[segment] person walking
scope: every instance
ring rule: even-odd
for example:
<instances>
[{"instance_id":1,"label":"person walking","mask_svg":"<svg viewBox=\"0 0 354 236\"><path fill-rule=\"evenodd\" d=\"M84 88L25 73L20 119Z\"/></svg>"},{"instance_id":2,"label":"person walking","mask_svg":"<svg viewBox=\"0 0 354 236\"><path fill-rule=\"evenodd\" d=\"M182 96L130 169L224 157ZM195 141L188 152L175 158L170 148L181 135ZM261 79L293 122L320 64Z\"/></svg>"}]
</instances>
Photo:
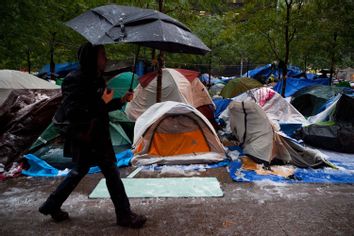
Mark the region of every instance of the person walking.
<instances>
[{"instance_id":1,"label":"person walking","mask_svg":"<svg viewBox=\"0 0 354 236\"><path fill-rule=\"evenodd\" d=\"M39 212L45 215L51 215L54 221L59 222L69 218L69 214L61 209L62 205L82 179L88 172L90 167L95 165L99 166L106 180L106 184L115 208L118 225L126 227L137 228L142 228L147 219L145 216L136 214L131 210L129 201L117 167L115 155L110 137L109 128L109 119L108 112L121 108L125 103L130 101L133 96L133 92L128 92L121 98L117 98L113 99L113 92L106 88L106 84L102 76L105 68L107 60L105 50L102 45L93 45L88 42L81 46L78 52L78 57L81 68L77 71L69 74L64 80L62 86L62 102L53 119L54 126L65 128L63 132L65 138L64 149L64 156L72 156L75 166L57 188L39 208Z\"/></svg>"}]
</instances>

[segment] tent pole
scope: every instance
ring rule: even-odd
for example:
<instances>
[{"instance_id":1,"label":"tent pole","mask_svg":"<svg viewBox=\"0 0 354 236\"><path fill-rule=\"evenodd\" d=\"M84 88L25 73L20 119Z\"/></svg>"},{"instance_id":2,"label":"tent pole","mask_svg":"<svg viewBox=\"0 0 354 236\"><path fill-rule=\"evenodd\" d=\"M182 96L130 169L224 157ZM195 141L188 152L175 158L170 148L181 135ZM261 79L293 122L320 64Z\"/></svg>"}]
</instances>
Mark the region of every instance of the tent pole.
<instances>
[{"instance_id":1,"label":"tent pole","mask_svg":"<svg viewBox=\"0 0 354 236\"><path fill-rule=\"evenodd\" d=\"M160 51L159 55L158 56L158 69L157 84L156 99L156 103L157 103L161 102L161 98L162 82L162 69L164 66L163 51Z\"/></svg>"},{"instance_id":2,"label":"tent pole","mask_svg":"<svg viewBox=\"0 0 354 236\"><path fill-rule=\"evenodd\" d=\"M161 98L162 82L162 68L164 63L163 60L163 51L160 50L160 52L158 56L158 69L157 84L156 99L156 103L157 103L161 102ZM163 0L159 0L159 11L162 12L163 12Z\"/></svg>"},{"instance_id":3,"label":"tent pole","mask_svg":"<svg viewBox=\"0 0 354 236\"><path fill-rule=\"evenodd\" d=\"M132 70L132 77L129 89L129 92L132 92L133 91L133 87L132 89L133 85L134 77L136 69L137 58L139 57L140 48L139 44L135 55L134 54L134 58Z\"/></svg>"}]
</instances>

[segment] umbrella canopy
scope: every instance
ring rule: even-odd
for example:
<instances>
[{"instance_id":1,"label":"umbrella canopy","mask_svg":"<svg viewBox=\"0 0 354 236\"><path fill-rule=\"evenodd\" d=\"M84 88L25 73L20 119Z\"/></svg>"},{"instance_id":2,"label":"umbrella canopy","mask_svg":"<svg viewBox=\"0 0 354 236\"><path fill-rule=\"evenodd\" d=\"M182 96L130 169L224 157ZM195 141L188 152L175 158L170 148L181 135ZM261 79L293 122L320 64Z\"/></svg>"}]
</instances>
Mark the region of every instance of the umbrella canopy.
<instances>
[{"instance_id":1,"label":"umbrella canopy","mask_svg":"<svg viewBox=\"0 0 354 236\"><path fill-rule=\"evenodd\" d=\"M144 46L170 52L200 54L205 54L211 50L197 37L190 30L190 29L178 21L160 12L155 10L124 6L120 6L112 4L92 9L80 15L66 23L70 27L84 36L87 40L96 45L100 44L125 43L135 43Z\"/></svg>"}]
</instances>

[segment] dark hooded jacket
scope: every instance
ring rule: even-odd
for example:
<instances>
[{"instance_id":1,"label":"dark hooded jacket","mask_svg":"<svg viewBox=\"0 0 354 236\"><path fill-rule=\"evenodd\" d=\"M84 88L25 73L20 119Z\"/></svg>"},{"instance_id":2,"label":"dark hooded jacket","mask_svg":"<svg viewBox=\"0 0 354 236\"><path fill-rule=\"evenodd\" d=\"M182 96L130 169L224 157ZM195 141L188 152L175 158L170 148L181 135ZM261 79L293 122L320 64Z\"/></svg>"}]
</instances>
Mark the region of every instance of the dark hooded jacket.
<instances>
[{"instance_id":1,"label":"dark hooded jacket","mask_svg":"<svg viewBox=\"0 0 354 236\"><path fill-rule=\"evenodd\" d=\"M110 138L109 127L109 119L108 112L113 110L120 109L123 105L120 98L114 99L107 104L103 101L102 96L106 87L104 79L97 75L97 54L99 46L94 46L90 43L86 43L79 49L78 56L81 68L77 71L69 74L64 80L62 86L62 102L53 119L54 124L61 127L65 126L65 133L64 156L73 157L76 162L79 158L84 158L93 164L97 163L98 159L107 158L115 162L114 152Z\"/></svg>"}]
</instances>

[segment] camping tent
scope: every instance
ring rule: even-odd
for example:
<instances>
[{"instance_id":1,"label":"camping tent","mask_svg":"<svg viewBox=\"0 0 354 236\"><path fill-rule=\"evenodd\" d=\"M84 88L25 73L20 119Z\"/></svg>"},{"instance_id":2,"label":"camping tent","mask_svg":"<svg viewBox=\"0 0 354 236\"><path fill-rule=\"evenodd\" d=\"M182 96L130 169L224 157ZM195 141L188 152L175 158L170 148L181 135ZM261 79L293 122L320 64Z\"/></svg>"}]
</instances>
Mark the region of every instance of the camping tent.
<instances>
[{"instance_id":1,"label":"camping tent","mask_svg":"<svg viewBox=\"0 0 354 236\"><path fill-rule=\"evenodd\" d=\"M333 102L327 109L313 117L309 117L309 120L317 123L304 127L297 133L296 138L304 140L304 142L316 147L342 152L354 153L354 97L343 94L339 94Z\"/></svg>"},{"instance_id":2,"label":"camping tent","mask_svg":"<svg viewBox=\"0 0 354 236\"><path fill-rule=\"evenodd\" d=\"M214 129L207 119L196 109L189 105L182 103L168 101L166 102L158 103L152 106L137 119L134 131L134 156L132 163L136 165L144 165L156 163L161 164L181 164L202 163L217 162L224 159L224 149Z\"/></svg>"},{"instance_id":3,"label":"camping tent","mask_svg":"<svg viewBox=\"0 0 354 236\"><path fill-rule=\"evenodd\" d=\"M241 102L244 101L254 101L264 110L267 115L268 119L272 121L274 124L281 123L287 123L307 125L309 123L302 114L297 111L296 109L277 93L273 90L268 88L263 87L259 88L252 89L232 99L235 101ZM223 119L227 119L228 115L226 109L222 115L221 115Z\"/></svg>"},{"instance_id":4,"label":"camping tent","mask_svg":"<svg viewBox=\"0 0 354 236\"><path fill-rule=\"evenodd\" d=\"M29 149L28 153L32 153L41 159L44 160L55 168L60 169L70 168L72 165L72 161L70 157L63 157L63 148L64 140L59 131L51 123L38 137L36 141L32 145ZM131 142L130 138L126 133L124 129L122 124L129 122L126 117L124 113L120 111L115 111L110 113L110 121L109 125L112 144L115 152L118 153L127 149L131 148Z\"/></svg>"},{"instance_id":5,"label":"camping tent","mask_svg":"<svg viewBox=\"0 0 354 236\"><path fill-rule=\"evenodd\" d=\"M248 78L237 78L228 82L221 92L220 95L225 98L231 98L236 96L251 89L261 87L264 85L254 79Z\"/></svg>"},{"instance_id":6,"label":"camping tent","mask_svg":"<svg viewBox=\"0 0 354 236\"><path fill-rule=\"evenodd\" d=\"M314 86L305 87L299 90L293 94L291 100L291 104L301 113L306 117L315 115L319 113L325 109L330 99L335 97L338 94L344 93L345 94L354 94L354 90L347 88L331 86L321 85L312 85Z\"/></svg>"},{"instance_id":7,"label":"camping tent","mask_svg":"<svg viewBox=\"0 0 354 236\"><path fill-rule=\"evenodd\" d=\"M215 96L219 96L222 90L225 86L225 84L223 83L219 83L212 85L209 89L209 93L212 97Z\"/></svg>"},{"instance_id":8,"label":"camping tent","mask_svg":"<svg viewBox=\"0 0 354 236\"><path fill-rule=\"evenodd\" d=\"M161 102L168 101L182 102L183 103L189 104L196 108L202 107L208 105L214 105L207 90L198 78L199 73L194 71L179 69L172 69L166 68L162 70L162 79ZM157 72L152 72L145 75L139 79L139 85L136 87L133 100L127 104L126 113L131 120L135 120L151 106L156 103Z\"/></svg>"},{"instance_id":9,"label":"camping tent","mask_svg":"<svg viewBox=\"0 0 354 236\"><path fill-rule=\"evenodd\" d=\"M36 89L47 90L59 89L60 87L56 85L34 76L28 73L12 70L0 70L0 105L4 102L11 92L12 91L16 89L27 90L32 90Z\"/></svg>"},{"instance_id":10,"label":"camping tent","mask_svg":"<svg viewBox=\"0 0 354 236\"><path fill-rule=\"evenodd\" d=\"M114 98L120 97L124 96L127 91L129 90L132 79L133 79L132 88L133 89L135 89L137 87L138 83L138 76L136 75L135 74L133 78L133 72L124 72L117 75L110 79L107 83L107 87L114 90Z\"/></svg>"},{"instance_id":11,"label":"camping tent","mask_svg":"<svg viewBox=\"0 0 354 236\"><path fill-rule=\"evenodd\" d=\"M6 166L19 159L24 151L45 128L50 121L56 109L56 107L60 102L60 87L46 81L24 72L8 70L0 70L0 144L0 162Z\"/></svg>"},{"instance_id":12,"label":"camping tent","mask_svg":"<svg viewBox=\"0 0 354 236\"><path fill-rule=\"evenodd\" d=\"M275 159L282 161L285 164L289 163L301 167L319 167L325 165L326 162L323 155L319 151L304 147L283 136L278 133L279 129L268 119L266 114L260 106L253 101L242 101L244 102L232 101L228 108L230 111L230 124L232 132L240 144L245 154L259 162L270 163Z\"/></svg>"}]
</instances>

